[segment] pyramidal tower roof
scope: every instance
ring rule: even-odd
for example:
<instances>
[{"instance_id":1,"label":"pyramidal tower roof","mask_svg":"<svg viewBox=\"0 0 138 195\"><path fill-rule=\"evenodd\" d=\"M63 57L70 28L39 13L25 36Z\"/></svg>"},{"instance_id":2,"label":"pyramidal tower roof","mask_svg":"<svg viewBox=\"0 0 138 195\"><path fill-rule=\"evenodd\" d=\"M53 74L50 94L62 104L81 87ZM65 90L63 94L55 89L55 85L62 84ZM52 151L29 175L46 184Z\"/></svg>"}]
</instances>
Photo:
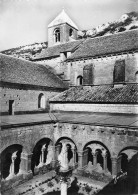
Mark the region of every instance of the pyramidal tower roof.
<instances>
[{"instance_id":1,"label":"pyramidal tower roof","mask_svg":"<svg viewBox=\"0 0 138 195\"><path fill-rule=\"evenodd\" d=\"M47 26L50 27L64 23L67 23L73 27L78 30L78 27L76 25L70 18L67 14L64 9L63 9L61 13Z\"/></svg>"}]
</instances>

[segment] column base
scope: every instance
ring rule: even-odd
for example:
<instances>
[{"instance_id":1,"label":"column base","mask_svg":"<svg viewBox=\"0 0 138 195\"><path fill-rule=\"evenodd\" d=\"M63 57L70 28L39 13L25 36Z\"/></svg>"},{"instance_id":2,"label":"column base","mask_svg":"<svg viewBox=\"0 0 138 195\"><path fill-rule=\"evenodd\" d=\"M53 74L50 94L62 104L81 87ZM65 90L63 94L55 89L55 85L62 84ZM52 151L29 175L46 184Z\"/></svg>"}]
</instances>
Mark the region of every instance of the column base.
<instances>
[{"instance_id":1,"label":"column base","mask_svg":"<svg viewBox=\"0 0 138 195\"><path fill-rule=\"evenodd\" d=\"M72 168L75 169L78 167L78 163L74 163L76 164L73 164Z\"/></svg>"},{"instance_id":2,"label":"column base","mask_svg":"<svg viewBox=\"0 0 138 195\"><path fill-rule=\"evenodd\" d=\"M86 165L82 167L78 167L77 170L80 171L84 171L87 167L87 165Z\"/></svg>"},{"instance_id":3,"label":"column base","mask_svg":"<svg viewBox=\"0 0 138 195\"><path fill-rule=\"evenodd\" d=\"M39 169L40 168L36 167L34 169L34 175L38 175L39 173Z\"/></svg>"},{"instance_id":4,"label":"column base","mask_svg":"<svg viewBox=\"0 0 138 195\"><path fill-rule=\"evenodd\" d=\"M29 171L28 172L23 174L23 179L28 180L32 179L33 178L33 174L31 170Z\"/></svg>"}]
</instances>

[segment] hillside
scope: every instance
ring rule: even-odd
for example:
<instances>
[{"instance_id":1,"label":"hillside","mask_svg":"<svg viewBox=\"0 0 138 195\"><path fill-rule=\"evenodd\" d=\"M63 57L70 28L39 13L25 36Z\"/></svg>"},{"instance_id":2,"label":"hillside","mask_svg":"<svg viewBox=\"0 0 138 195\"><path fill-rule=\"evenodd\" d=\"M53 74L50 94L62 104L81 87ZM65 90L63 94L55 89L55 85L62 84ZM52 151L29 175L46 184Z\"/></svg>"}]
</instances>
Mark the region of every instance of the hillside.
<instances>
[{"instance_id":1,"label":"hillside","mask_svg":"<svg viewBox=\"0 0 138 195\"><path fill-rule=\"evenodd\" d=\"M78 39L91 38L97 37L100 36L115 34L116 33L125 31L138 28L138 13L136 12L132 12L124 14L118 20L104 24L98 26L89 30L86 30L78 31ZM1 53L19 58L23 58L27 60L31 60L33 56L40 53L43 49L47 48L48 44L47 42L42 42L44 43L34 43L30 45L22 46L15 48L9 49L1 52Z\"/></svg>"},{"instance_id":2,"label":"hillside","mask_svg":"<svg viewBox=\"0 0 138 195\"><path fill-rule=\"evenodd\" d=\"M81 31L78 32L78 37L79 39L91 37L91 38L101 36L114 34L116 33L125 31L138 28L138 13L136 12L131 12L129 13L123 14L120 18L119 20L112 22L111 22L104 24L98 26L89 30L85 30Z\"/></svg>"},{"instance_id":3,"label":"hillside","mask_svg":"<svg viewBox=\"0 0 138 195\"><path fill-rule=\"evenodd\" d=\"M37 52L37 54L41 52L43 49L47 48L48 43L47 42L44 42L40 43L35 43L28 45L22 46L15 48L10 49L0 52L4 54L13 56L18 58L22 58L27 60L31 60L32 56L34 56Z\"/></svg>"}]
</instances>

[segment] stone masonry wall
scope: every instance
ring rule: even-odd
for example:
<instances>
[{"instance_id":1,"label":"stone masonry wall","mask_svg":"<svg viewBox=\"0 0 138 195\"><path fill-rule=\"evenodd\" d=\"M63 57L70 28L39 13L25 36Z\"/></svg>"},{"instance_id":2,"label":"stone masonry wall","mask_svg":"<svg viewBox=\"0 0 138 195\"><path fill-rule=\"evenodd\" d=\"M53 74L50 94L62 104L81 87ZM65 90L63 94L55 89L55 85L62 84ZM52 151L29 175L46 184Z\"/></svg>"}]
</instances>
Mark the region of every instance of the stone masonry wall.
<instances>
[{"instance_id":1,"label":"stone masonry wall","mask_svg":"<svg viewBox=\"0 0 138 195\"><path fill-rule=\"evenodd\" d=\"M54 140L58 140L60 138L61 140L62 136L64 139L68 138L72 140L75 144L77 148L78 151L82 151L84 149L85 145L91 142L97 142L102 144L107 148L111 155L112 156L118 156L119 152L123 149L127 147L132 147L136 146L137 147L138 138L138 134L137 130L133 129L120 128L112 127L106 127L87 125L77 124L61 123L60 123L56 125L58 126L53 127L55 128L54 133Z\"/></svg>"},{"instance_id":2,"label":"stone masonry wall","mask_svg":"<svg viewBox=\"0 0 138 195\"><path fill-rule=\"evenodd\" d=\"M127 147L132 147L136 146L137 148L138 138L138 133L136 129L123 128L111 127L105 127L89 125L76 124L66 123L58 123L54 124L48 124L29 126L29 125L25 127L18 127L7 129L3 129L1 133L1 137L2 139L0 147L1 148L1 152L9 146L15 144L19 144L23 146L23 150L27 152L28 154L32 153L35 146L37 142L44 138L48 138L52 140L54 145L60 138L66 139L70 139L74 142L76 146L78 151L82 151L84 149L85 145L89 143L90 142L98 142L104 145L109 151L111 155L112 156L116 155L117 156L121 150Z\"/></svg>"},{"instance_id":3,"label":"stone masonry wall","mask_svg":"<svg viewBox=\"0 0 138 195\"><path fill-rule=\"evenodd\" d=\"M40 93L44 94L46 103L46 107L48 106L47 104L47 100L51 97L52 97L59 93L59 92L48 91L36 90L24 90L9 88L1 88L1 100L0 98L1 104L1 112L5 114L8 114L9 110L9 100L14 100L14 109L15 115L18 112L36 111L38 111L38 97Z\"/></svg>"},{"instance_id":4,"label":"stone masonry wall","mask_svg":"<svg viewBox=\"0 0 138 195\"><path fill-rule=\"evenodd\" d=\"M77 104L73 103L64 103L66 104L62 103L63 104L59 103L51 103L50 105L50 109L53 111L72 111L89 112L102 112L117 113L138 114L138 105L126 104L93 104L81 103Z\"/></svg>"},{"instance_id":5,"label":"stone masonry wall","mask_svg":"<svg viewBox=\"0 0 138 195\"><path fill-rule=\"evenodd\" d=\"M90 63L91 63L94 65L93 74L94 75L93 82L94 85L107 84L112 84L113 82L113 75L114 67L116 60L125 60L125 81L128 82L136 82L135 74L138 70L138 54L124 54L120 55L103 57L95 59L87 59L76 61L70 62L69 61L65 67L64 71L67 78L68 76L69 78L72 85L76 85L77 81L77 77L80 75L83 76L83 70L84 66ZM71 76L69 77L68 75L69 75Z\"/></svg>"},{"instance_id":6,"label":"stone masonry wall","mask_svg":"<svg viewBox=\"0 0 138 195\"><path fill-rule=\"evenodd\" d=\"M35 146L37 142L44 138L48 138L52 140L53 142L53 125L51 124L45 124L41 125L36 125L32 126L22 127L3 129L1 132L1 145L0 143L1 152L9 146L14 144L18 144L22 146L23 146L23 150L29 154L31 154L32 153Z\"/></svg>"},{"instance_id":7,"label":"stone masonry wall","mask_svg":"<svg viewBox=\"0 0 138 195\"><path fill-rule=\"evenodd\" d=\"M60 68L60 64L61 60L60 57L55 57L57 58L48 59L37 61L36 62L36 63L44 65L48 65L53 68L54 72L57 73L61 73Z\"/></svg>"}]
</instances>

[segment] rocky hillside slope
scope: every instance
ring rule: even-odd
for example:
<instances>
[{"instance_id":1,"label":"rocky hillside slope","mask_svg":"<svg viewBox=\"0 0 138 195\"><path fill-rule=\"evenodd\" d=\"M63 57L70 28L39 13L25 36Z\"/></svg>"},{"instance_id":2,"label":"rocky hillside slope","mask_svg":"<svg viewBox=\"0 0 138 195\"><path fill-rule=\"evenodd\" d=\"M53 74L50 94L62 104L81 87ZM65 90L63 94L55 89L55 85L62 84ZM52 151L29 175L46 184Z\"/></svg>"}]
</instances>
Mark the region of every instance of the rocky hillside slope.
<instances>
[{"instance_id":1,"label":"rocky hillside slope","mask_svg":"<svg viewBox=\"0 0 138 195\"><path fill-rule=\"evenodd\" d=\"M85 30L81 31L78 32L78 37L79 39L84 38L86 38L91 37L91 38L99 36L115 34L116 33L125 31L138 28L138 13L136 12L131 12L129 13L123 14L120 18L119 20L112 22L111 22L104 24L98 26L89 30Z\"/></svg>"},{"instance_id":2,"label":"rocky hillside slope","mask_svg":"<svg viewBox=\"0 0 138 195\"><path fill-rule=\"evenodd\" d=\"M47 42L44 42L40 43L35 43L28 45L22 46L15 48L10 49L0 52L4 54L13 56L19 58L23 58L27 60L31 60L33 55L40 53L43 49L47 48L48 43Z\"/></svg>"}]
</instances>

